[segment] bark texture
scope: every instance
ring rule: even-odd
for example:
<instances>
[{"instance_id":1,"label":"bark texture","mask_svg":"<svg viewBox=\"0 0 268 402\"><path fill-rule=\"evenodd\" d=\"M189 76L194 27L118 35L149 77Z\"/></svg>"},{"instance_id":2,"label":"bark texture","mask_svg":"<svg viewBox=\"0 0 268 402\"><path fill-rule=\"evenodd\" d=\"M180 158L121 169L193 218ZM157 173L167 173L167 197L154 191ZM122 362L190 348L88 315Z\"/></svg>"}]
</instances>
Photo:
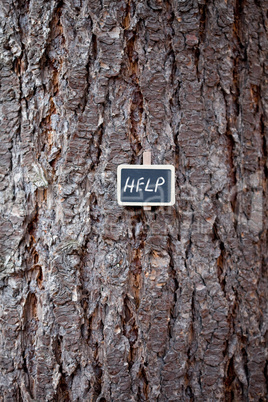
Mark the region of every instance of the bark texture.
<instances>
[{"instance_id":1,"label":"bark texture","mask_svg":"<svg viewBox=\"0 0 268 402\"><path fill-rule=\"evenodd\" d=\"M1 29L0 33L1 81L0 217L1 277L0 401L201 401L267 401L267 371L265 342L267 338L266 207L267 165L268 64L267 19L268 2L264 0L48 0L1 0ZM152 150L152 164L173 164L176 168L176 206L145 211L140 208L118 207L116 199L116 167L122 163L142 163L142 152Z\"/></svg>"}]
</instances>

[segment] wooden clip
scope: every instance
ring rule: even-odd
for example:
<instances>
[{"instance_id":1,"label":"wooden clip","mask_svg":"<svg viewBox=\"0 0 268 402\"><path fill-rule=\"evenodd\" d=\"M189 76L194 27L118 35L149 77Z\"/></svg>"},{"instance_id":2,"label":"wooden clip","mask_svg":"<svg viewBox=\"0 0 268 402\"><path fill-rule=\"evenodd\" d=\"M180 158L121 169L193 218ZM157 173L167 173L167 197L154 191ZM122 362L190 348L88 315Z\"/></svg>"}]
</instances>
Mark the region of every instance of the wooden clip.
<instances>
[{"instance_id":1,"label":"wooden clip","mask_svg":"<svg viewBox=\"0 0 268 402\"><path fill-rule=\"evenodd\" d=\"M151 151L147 151L143 153L143 165L151 165ZM149 211L151 210L151 206L144 206L143 209L145 211Z\"/></svg>"}]
</instances>

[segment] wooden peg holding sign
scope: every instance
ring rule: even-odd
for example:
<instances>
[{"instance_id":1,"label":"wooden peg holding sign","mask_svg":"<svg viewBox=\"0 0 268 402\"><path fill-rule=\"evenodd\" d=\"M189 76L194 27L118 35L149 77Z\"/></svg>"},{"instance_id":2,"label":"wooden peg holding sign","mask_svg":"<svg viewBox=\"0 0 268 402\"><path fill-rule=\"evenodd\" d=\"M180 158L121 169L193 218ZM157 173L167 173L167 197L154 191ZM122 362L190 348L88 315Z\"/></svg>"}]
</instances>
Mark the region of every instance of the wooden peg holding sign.
<instances>
[{"instance_id":1,"label":"wooden peg holding sign","mask_svg":"<svg viewBox=\"0 0 268 402\"><path fill-rule=\"evenodd\" d=\"M147 151L143 153L143 165L151 165L151 151ZM151 210L151 206L144 206L143 209L145 211L149 211Z\"/></svg>"},{"instance_id":2,"label":"wooden peg holding sign","mask_svg":"<svg viewBox=\"0 0 268 402\"><path fill-rule=\"evenodd\" d=\"M151 152L149 151L147 151L143 153L143 165L151 165Z\"/></svg>"}]
</instances>

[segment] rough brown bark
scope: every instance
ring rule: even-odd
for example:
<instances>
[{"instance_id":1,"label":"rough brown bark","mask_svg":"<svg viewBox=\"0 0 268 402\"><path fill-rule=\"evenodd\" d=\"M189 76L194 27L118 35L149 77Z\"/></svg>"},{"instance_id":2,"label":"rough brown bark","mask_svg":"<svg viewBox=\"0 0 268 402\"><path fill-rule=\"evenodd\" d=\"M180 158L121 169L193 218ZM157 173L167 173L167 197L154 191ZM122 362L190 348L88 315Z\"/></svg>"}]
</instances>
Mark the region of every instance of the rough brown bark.
<instances>
[{"instance_id":1,"label":"rough brown bark","mask_svg":"<svg viewBox=\"0 0 268 402\"><path fill-rule=\"evenodd\" d=\"M1 276L0 401L267 401L267 371L265 341L267 330L266 217L267 155L268 73L267 54L267 1L249 0L150 0L146 1L76 0L1 0L1 147L0 154L1 218L0 234L1 256ZM142 163L142 151L152 150L152 163L170 163L176 166L176 206L145 211L141 208L119 207L116 200L116 167L122 163Z\"/></svg>"}]
</instances>

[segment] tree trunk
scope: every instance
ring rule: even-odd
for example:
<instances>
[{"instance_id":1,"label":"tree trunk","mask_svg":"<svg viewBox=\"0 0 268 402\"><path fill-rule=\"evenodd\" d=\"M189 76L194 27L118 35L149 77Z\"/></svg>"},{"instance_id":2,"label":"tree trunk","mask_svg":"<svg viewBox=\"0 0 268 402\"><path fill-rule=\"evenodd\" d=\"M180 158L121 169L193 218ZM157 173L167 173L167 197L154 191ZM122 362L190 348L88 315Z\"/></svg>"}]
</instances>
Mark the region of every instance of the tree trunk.
<instances>
[{"instance_id":1,"label":"tree trunk","mask_svg":"<svg viewBox=\"0 0 268 402\"><path fill-rule=\"evenodd\" d=\"M267 320L266 227L267 146L268 82L267 0L251 0L60 0L1 0L1 156L0 160L1 216L1 276L0 401L99 401L267 401L265 341L267 337ZM176 171L176 202L174 207L155 207L150 211L137 207L118 207L116 196L116 170L119 163L141 164L143 151L152 151L152 164L173 164Z\"/></svg>"}]
</instances>

